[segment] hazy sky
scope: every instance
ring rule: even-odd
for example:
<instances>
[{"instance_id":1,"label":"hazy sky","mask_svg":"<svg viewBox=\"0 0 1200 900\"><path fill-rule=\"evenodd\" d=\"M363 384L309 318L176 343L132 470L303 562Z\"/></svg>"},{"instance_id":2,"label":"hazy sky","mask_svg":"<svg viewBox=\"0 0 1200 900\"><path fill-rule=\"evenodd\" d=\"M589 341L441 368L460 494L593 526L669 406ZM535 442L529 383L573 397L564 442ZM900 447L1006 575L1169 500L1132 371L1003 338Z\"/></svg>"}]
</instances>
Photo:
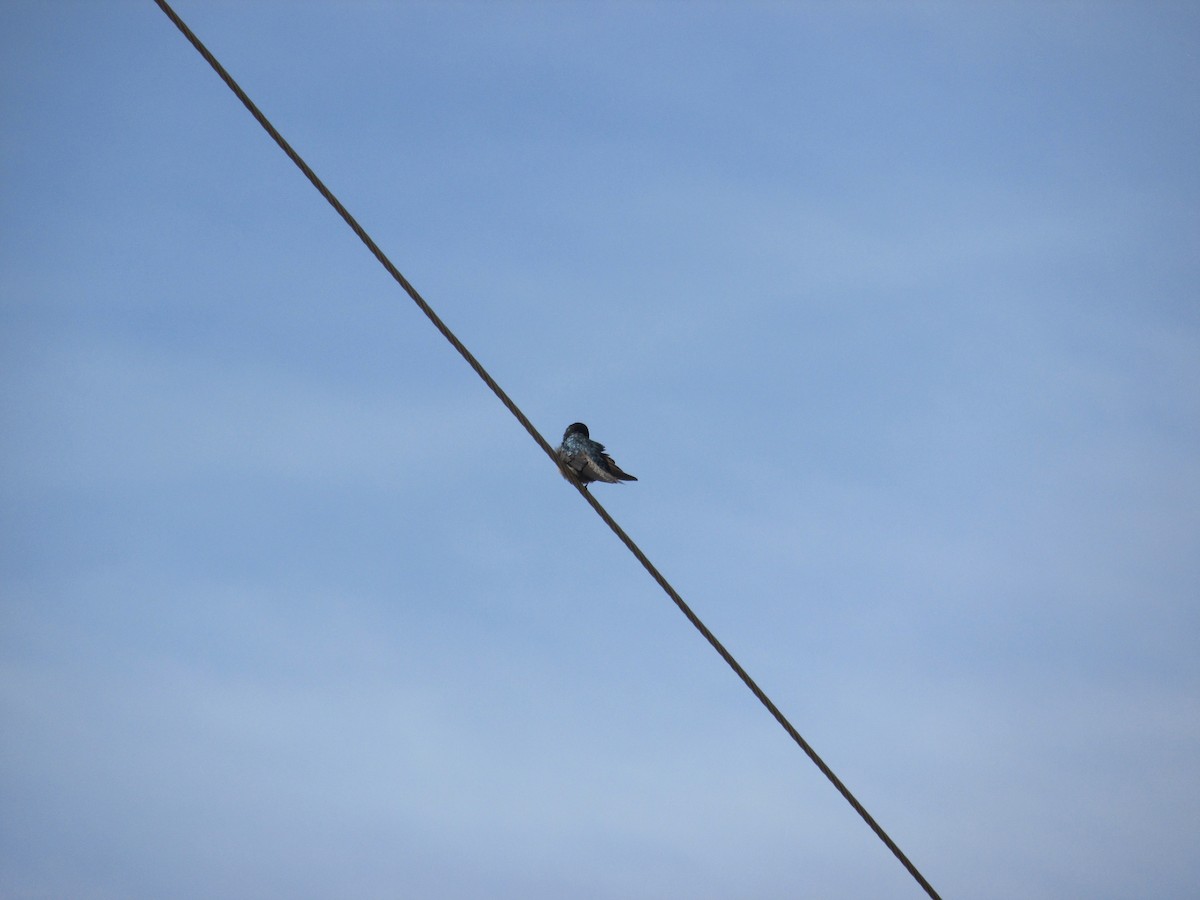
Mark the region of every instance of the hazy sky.
<instances>
[{"instance_id":1,"label":"hazy sky","mask_svg":"<svg viewBox=\"0 0 1200 900\"><path fill-rule=\"evenodd\" d=\"M571 421L584 421L638 483L593 490L946 898L1195 898L1200 867L1200 10L1187 3L319 3L178 1L176 8L553 444ZM917 885L685 620L151 2L8 2L0 4L0 314L3 326L0 656L0 896L7 898L870 898L922 896Z\"/></svg>"}]
</instances>

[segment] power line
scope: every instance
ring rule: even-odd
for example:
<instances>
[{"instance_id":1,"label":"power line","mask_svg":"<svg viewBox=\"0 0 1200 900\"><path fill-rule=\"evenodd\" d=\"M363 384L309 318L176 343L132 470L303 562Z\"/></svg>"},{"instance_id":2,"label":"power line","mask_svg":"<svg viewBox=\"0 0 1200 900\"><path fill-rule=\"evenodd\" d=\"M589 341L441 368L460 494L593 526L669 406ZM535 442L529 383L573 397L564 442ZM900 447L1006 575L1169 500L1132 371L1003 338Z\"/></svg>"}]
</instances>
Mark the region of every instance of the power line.
<instances>
[{"instance_id":1,"label":"power line","mask_svg":"<svg viewBox=\"0 0 1200 900\"><path fill-rule=\"evenodd\" d=\"M157 4L238 98L264 129L341 217L438 330L466 361L554 463L558 467L557 454L524 414L383 252L376 243L277 130L214 56L165 0L154 0ZM903 852L724 646L700 619L636 544L587 489L572 478L571 483L630 551L689 621L713 647L793 740L807 755L933 900L940 900L940 896Z\"/></svg>"}]
</instances>

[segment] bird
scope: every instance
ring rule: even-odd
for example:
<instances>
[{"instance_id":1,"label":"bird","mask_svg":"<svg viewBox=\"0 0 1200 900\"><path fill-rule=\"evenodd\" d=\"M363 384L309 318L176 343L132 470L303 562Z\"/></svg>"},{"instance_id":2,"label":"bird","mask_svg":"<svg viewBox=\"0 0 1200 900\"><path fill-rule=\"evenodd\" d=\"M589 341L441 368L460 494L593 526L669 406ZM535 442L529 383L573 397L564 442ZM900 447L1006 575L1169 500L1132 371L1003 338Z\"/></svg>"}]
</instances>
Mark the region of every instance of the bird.
<instances>
[{"instance_id":1,"label":"bird","mask_svg":"<svg viewBox=\"0 0 1200 900\"><path fill-rule=\"evenodd\" d=\"M570 425L565 432L557 453L565 477L572 477L585 487L589 483L598 481L615 484L624 481L637 481L637 478L623 471L606 453L603 445L590 439L589 430L585 424L576 422Z\"/></svg>"}]
</instances>

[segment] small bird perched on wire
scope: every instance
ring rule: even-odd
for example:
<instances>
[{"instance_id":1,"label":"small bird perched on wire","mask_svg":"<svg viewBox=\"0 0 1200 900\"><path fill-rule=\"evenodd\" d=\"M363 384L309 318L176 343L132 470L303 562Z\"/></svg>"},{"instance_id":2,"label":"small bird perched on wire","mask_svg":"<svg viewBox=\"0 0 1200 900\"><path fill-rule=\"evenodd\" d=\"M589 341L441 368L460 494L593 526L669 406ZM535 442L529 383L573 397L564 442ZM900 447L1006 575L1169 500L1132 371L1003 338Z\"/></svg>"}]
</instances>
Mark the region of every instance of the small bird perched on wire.
<instances>
[{"instance_id":1,"label":"small bird perched on wire","mask_svg":"<svg viewBox=\"0 0 1200 900\"><path fill-rule=\"evenodd\" d=\"M588 428L584 423L573 423L565 431L561 445L557 450L557 455L564 472L564 478L567 472L585 486L589 483L597 481L615 484L624 481L637 481L637 478L623 471L606 453L603 445L590 439Z\"/></svg>"}]
</instances>

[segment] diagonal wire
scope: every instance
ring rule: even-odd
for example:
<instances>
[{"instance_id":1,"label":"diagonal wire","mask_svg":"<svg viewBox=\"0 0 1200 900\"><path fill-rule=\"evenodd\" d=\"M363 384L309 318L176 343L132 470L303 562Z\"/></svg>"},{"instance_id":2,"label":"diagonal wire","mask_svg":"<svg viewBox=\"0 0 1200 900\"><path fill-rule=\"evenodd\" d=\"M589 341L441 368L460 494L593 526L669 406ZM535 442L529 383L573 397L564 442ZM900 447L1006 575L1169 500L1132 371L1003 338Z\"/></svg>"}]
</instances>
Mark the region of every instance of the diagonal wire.
<instances>
[{"instance_id":1,"label":"diagonal wire","mask_svg":"<svg viewBox=\"0 0 1200 900\"><path fill-rule=\"evenodd\" d=\"M365 230L276 129L214 56L165 0L153 0L162 10L232 91L264 129L343 219L387 271L520 423L555 465L559 465L556 452L511 399L383 252ZM940 900L940 896L903 852L725 647L706 626L624 530L582 484L572 478L571 482L582 496L642 565L689 621L713 647L793 740L806 754L933 900Z\"/></svg>"}]
</instances>

